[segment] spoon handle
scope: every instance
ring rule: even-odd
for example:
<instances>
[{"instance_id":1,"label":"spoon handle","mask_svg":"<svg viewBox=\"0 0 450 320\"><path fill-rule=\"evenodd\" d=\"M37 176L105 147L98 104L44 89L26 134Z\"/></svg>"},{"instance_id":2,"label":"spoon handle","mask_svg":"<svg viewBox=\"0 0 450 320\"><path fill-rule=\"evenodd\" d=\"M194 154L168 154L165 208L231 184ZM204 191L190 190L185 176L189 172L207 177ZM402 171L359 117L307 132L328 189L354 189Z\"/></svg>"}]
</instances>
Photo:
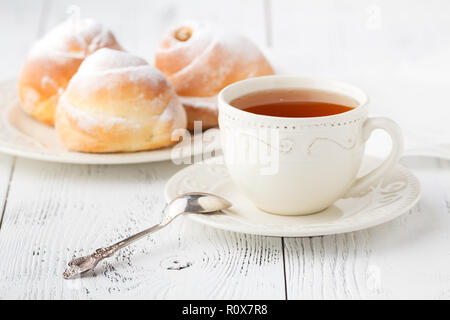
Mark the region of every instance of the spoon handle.
<instances>
[{"instance_id":1,"label":"spoon handle","mask_svg":"<svg viewBox=\"0 0 450 320\"><path fill-rule=\"evenodd\" d=\"M153 233L165 227L168 224L164 224L160 223L149 228L135 234L127 238L122 240L111 246L109 247L114 247L115 252L114 250L113 254L118 250L119 250L131 244L145 236Z\"/></svg>"},{"instance_id":2,"label":"spoon handle","mask_svg":"<svg viewBox=\"0 0 450 320\"><path fill-rule=\"evenodd\" d=\"M133 235L110 246L96 249L95 252L87 256L75 258L68 263L68 268L64 271L63 276L66 280L74 277L79 274L83 273L90 270L93 270L100 261L104 259L112 256L119 250L131 244L145 236L155 232L165 227L168 223L160 223Z\"/></svg>"}]
</instances>

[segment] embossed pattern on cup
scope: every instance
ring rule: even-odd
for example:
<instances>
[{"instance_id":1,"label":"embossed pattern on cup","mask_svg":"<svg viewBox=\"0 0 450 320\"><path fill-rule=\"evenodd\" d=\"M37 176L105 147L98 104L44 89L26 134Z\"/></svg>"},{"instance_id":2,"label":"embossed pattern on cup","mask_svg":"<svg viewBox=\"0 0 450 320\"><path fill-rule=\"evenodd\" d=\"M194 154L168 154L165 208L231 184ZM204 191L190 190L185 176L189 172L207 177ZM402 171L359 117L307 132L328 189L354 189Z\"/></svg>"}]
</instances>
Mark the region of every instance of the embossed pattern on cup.
<instances>
[{"instance_id":1,"label":"embossed pattern on cup","mask_svg":"<svg viewBox=\"0 0 450 320\"><path fill-rule=\"evenodd\" d=\"M368 119L367 98L363 91L350 85L335 81L291 76L269 76L246 80L230 85L219 94L219 123L226 165L234 182L256 206L267 212L286 215L310 214L323 210L348 193L361 193L397 162L402 149L402 141L400 130L391 120L383 118ZM309 118L289 118L265 116L246 112L231 106L229 102L242 95L261 90L295 88L324 90L346 95L358 101L358 106L350 111L330 116ZM364 154L364 144L374 128L382 128L391 135L393 142L392 152L384 163L364 178L356 179Z\"/></svg>"}]
</instances>

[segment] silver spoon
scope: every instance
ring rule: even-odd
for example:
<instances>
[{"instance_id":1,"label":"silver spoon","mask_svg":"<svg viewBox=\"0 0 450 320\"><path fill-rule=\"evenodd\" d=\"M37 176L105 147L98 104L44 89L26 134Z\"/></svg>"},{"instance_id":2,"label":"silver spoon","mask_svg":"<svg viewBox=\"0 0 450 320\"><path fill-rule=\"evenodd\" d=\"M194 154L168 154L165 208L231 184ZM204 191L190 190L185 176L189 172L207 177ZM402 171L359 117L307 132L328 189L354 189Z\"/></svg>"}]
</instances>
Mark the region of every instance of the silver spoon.
<instances>
[{"instance_id":1,"label":"silver spoon","mask_svg":"<svg viewBox=\"0 0 450 320\"><path fill-rule=\"evenodd\" d=\"M161 222L151 227L108 247L98 249L93 253L87 256L76 258L68 263L68 267L63 274L64 279L70 279L80 274L94 269L101 260L111 257L114 253L147 235L157 231L165 227L177 217L185 213L194 214L209 214L226 209L232 206L230 202L218 196L206 193L196 192L183 194L173 199L164 210Z\"/></svg>"}]
</instances>

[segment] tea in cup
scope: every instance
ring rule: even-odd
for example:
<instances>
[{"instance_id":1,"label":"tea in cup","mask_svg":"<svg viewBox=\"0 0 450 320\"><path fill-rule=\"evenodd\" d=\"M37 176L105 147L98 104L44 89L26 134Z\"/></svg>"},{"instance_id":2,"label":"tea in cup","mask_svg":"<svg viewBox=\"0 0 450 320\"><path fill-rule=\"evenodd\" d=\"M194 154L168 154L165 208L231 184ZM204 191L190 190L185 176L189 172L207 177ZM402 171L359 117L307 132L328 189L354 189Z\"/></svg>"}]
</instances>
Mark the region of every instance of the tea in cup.
<instances>
[{"instance_id":1,"label":"tea in cup","mask_svg":"<svg viewBox=\"0 0 450 320\"><path fill-rule=\"evenodd\" d=\"M368 118L368 98L363 91L351 85L332 80L291 76L267 76L248 79L232 84L222 90L219 95L219 124L225 163L234 182L255 205L266 212L283 215L302 215L315 213L325 209L342 197L356 196L367 191L370 186L397 164L403 149L403 140L401 132L397 124L388 118ZM364 156L365 143L374 129L384 129L392 138L392 148L389 155L380 166L363 177L356 178Z\"/></svg>"}]
</instances>

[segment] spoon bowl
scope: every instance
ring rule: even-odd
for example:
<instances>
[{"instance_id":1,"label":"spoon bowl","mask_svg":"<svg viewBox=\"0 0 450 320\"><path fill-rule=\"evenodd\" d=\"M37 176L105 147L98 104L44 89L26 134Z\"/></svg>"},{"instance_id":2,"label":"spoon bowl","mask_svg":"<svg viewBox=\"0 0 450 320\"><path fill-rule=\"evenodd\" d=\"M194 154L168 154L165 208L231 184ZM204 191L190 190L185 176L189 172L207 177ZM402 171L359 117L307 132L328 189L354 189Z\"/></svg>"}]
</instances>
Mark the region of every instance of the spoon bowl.
<instances>
[{"instance_id":1,"label":"spoon bowl","mask_svg":"<svg viewBox=\"0 0 450 320\"><path fill-rule=\"evenodd\" d=\"M192 192L190 193L186 193L179 196L170 201L168 205L165 213L167 217L173 219L181 214L208 214L227 209L233 205L230 202L223 198L219 196L207 193L197 192Z\"/></svg>"},{"instance_id":2,"label":"spoon bowl","mask_svg":"<svg viewBox=\"0 0 450 320\"><path fill-rule=\"evenodd\" d=\"M94 269L100 261L111 256L117 251L127 246L143 237L159 230L166 226L177 217L183 214L212 214L228 208L232 206L230 202L218 196L212 194L199 192L193 192L180 195L169 202L163 213L163 217L159 223L151 227L129 237L117 243L107 247L97 249L95 252L87 256L76 258L68 263L68 268L64 271L63 276L65 279L69 279Z\"/></svg>"}]
</instances>

